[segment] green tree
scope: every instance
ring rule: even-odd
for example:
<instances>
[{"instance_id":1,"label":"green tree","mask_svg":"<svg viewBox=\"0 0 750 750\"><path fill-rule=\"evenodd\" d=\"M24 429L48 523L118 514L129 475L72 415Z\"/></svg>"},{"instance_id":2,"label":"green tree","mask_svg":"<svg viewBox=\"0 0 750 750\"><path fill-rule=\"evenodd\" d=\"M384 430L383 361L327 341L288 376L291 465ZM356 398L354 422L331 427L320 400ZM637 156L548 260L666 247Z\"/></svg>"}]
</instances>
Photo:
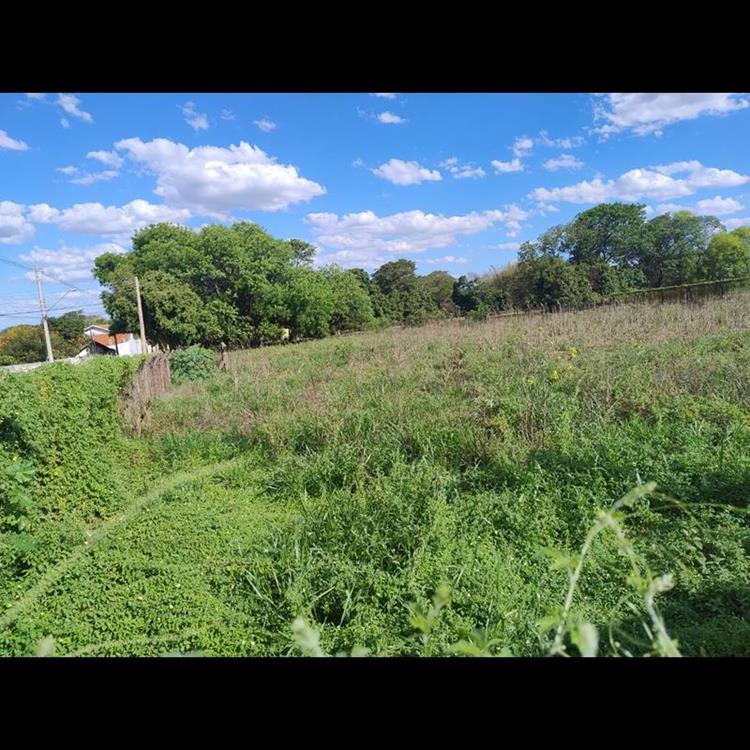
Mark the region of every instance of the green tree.
<instances>
[{"instance_id":1,"label":"green tree","mask_svg":"<svg viewBox=\"0 0 750 750\"><path fill-rule=\"evenodd\" d=\"M703 256L707 249L714 233L722 227L717 218L696 216L688 211L679 211L658 216L648 222L646 232L646 239L639 260L639 265L651 287L669 286L690 283L699 279Z\"/></svg>"},{"instance_id":2,"label":"green tree","mask_svg":"<svg viewBox=\"0 0 750 750\"><path fill-rule=\"evenodd\" d=\"M401 322L411 325L417 325L425 319L430 308L430 301L418 284L417 277L415 272L416 264L412 260L400 259L385 264L376 270L372 277L374 284L383 296L383 306L385 314L394 322Z\"/></svg>"},{"instance_id":3,"label":"green tree","mask_svg":"<svg viewBox=\"0 0 750 750\"><path fill-rule=\"evenodd\" d=\"M745 228L740 228L747 231L741 231L736 230L730 233L719 233L712 238L708 248L702 260L701 268L704 276L709 279L726 279L750 275L750 232Z\"/></svg>"},{"instance_id":4,"label":"green tree","mask_svg":"<svg viewBox=\"0 0 750 750\"><path fill-rule=\"evenodd\" d=\"M332 266L323 270L327 277L333 299L333 310L331 315L330 326L332 332L361 330L373 323L374 315L370 296L358 275Z\"/></svg>"},{"instance_id":5,"label":"green tree","mask_svg":"<svg viewBox=\"0 0 750 750\"><path fill-rule=\"evenodd\" d=\"M436 270L425 276L418 277L418 285L427 298L432 302L431 306L433 311L446 315L456 315L457 309L452 297L455 278L448 273L440 270Z\"/></svg>"},{"instance_id":6,"label":"green tree","mask_svg":"<svg viewBox=\"0 0 750 750\"><path fill-rule=\"evenodd\" d=\"M565 241L564 245L573 263L595 263L600 262L621 267L628 267L637 263L644 241L645 213L645 205L639 204L616 203L601 204L579 214L575 218L567 227L564 233Z\"/></svg>"}]
</instances>

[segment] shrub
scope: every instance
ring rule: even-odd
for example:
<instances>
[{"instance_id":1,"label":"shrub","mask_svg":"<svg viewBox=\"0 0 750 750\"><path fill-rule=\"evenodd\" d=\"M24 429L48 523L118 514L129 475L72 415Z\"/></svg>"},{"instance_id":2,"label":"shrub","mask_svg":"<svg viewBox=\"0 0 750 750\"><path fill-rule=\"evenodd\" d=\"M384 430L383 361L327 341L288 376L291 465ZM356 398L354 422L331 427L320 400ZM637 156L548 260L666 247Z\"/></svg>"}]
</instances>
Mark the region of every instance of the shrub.
<instances>
[{"instance_id":1,"label":"shrub","mask_svg":"<svg viewBox=\"0 0 750 750\"><path fill-rule=\"evenodd\" d=\"M198 381L208 379L216 368L215 355L211 350L198 346L175 352L170 356L170 364L173 381L177 383Z\"/></svg>"}]
</instances>

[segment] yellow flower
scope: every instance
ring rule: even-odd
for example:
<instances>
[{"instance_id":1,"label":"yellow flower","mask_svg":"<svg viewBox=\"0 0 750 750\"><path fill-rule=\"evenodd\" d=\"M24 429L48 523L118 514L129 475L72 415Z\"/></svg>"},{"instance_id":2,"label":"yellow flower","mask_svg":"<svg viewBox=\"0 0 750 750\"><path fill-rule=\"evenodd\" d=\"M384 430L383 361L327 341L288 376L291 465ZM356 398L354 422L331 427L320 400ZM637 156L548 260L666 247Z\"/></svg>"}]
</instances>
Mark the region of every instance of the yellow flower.
<instances>
[{"instance_id":1,"label":"yellow flower","mask_svg":"<svg viewBox=\"0 0 750 750\"><path fill-rule=\"evenodd\" d=\"M549 380L553 382L558 380L559 378L559 374L557 370L558 369L553 369L549 374Z\"/></svg>"},{"instance_id":2,"label":"yellow flower","mask_svg":"<svg viewBox=\"0 0 750 750\"><path fill-rule=\"evenodd\" d=\"M569 351L570 358L573 359L577 356L577 349L574 347L572 347Z\"/></svg>"},{"instance_id":3,"label":"yellow flower","mask_svg":"<svg viewBox=\"0 0 750 750\"><path fill-rule=\"evenodd\" d=\"M536 378L532 377L528 377L526 382L527 382L528 385L534 385L536 382Z\"/></svg>"}]
</instances>

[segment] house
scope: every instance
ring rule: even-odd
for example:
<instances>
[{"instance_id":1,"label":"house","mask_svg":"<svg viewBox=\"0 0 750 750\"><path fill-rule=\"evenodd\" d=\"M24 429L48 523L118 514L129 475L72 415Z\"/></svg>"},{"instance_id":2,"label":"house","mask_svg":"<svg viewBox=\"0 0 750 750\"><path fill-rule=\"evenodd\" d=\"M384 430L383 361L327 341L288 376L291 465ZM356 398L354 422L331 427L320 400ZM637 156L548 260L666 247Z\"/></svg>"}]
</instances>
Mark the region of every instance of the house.
<instances>
[{"instance_id":1,"label":"house","mask_svg":"<svg viewBox=\"0 0 750 750\"><path fill-rule=\"evenodd\" d=\"M109 325L95 324L94 325L90 325L84 328L83 334L89 338L92 338L97 335L104 335L109 334Z\"/></svg>"},{"instance_id":2,"label":"house","mask_svg":"<svg viewBox=\"0 0 750 750\"><path fill-rule=\"evenodd\" d=\"M131 333L123 333L111 334L107 325L91 325L84 329L84 334L91 341L79 355L80 357L84 352L94 355L132 356L142 353L140 338ZM153 351L153 346L148 346L147 351Z\"/></svg>"}]
</instances>

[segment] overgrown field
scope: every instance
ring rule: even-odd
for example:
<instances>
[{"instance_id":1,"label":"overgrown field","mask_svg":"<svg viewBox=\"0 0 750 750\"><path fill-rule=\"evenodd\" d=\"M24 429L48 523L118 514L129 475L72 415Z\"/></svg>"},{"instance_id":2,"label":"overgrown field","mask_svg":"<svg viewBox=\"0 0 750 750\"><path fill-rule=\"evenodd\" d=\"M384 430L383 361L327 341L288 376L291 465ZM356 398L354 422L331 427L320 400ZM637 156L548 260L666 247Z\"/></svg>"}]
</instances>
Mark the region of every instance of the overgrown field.
<instances>
[{"instance_id":1,"label":"overgrown field","mask_svg":"<svg viewBox=\"0 0 750 750\"><path fill-rule=\"evenodd\" d=\"M194 652L210 655L284 655L316 651L314 632L294 622L300 616L319 634L323 651L386 655L547 654L556 640L570 655L597 650L601 654L661 654L677 648L683 655L750 655L750 293L740 293L700 305L639 306L388 330L230 354L230 369L199 382L178 385L154 407L142 439L125 438L116 424L115 396L127 365L113 359L72 368L63 364L0 379L3 515L0 596L0 653L31 654L50 636L57 654L147 655ZM612 503L649 481L657 487L612 512ZM597 521L601 526L582 562L577 555Z\"/></svg>"}]
</instances>

